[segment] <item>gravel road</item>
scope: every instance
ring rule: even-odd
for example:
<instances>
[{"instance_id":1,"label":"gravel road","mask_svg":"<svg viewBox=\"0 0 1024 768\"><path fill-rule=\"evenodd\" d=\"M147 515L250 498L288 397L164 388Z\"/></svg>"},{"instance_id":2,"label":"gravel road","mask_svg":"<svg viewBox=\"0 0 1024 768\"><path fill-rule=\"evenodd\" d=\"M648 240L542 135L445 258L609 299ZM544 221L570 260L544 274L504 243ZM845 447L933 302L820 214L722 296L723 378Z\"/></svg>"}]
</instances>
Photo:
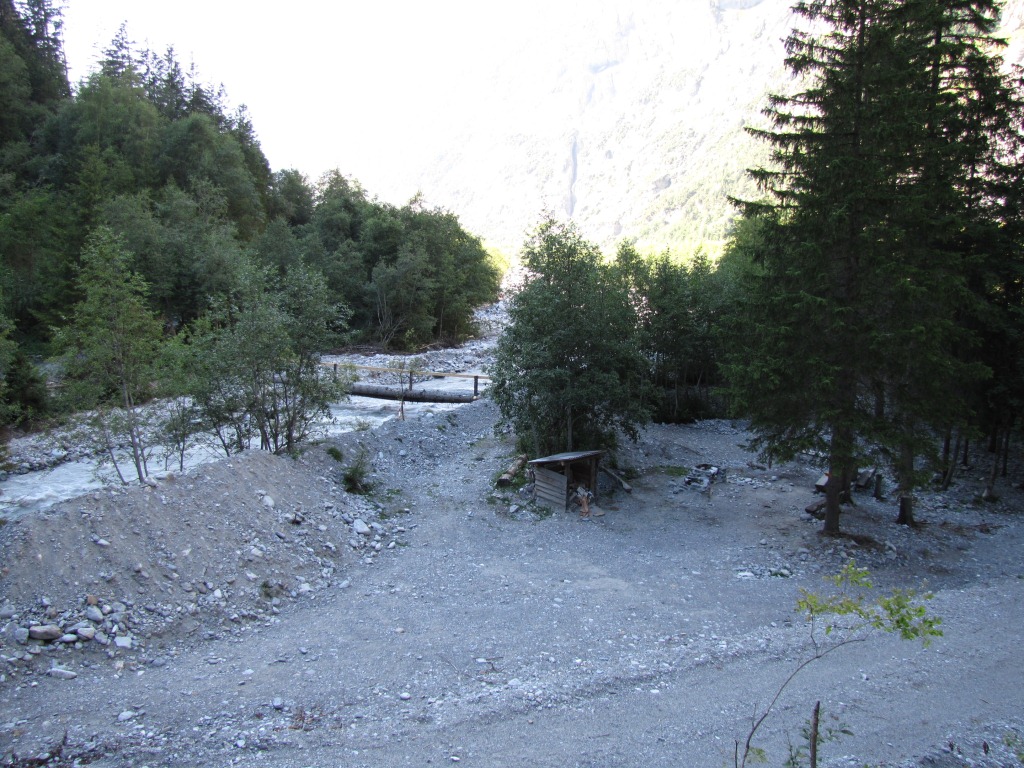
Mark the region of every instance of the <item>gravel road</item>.
<instances>
[{"instance_id":1,"label":"gravel road","mask_svg":"<svg viewBox=\"0 0 1024 768\"><path fill-rule=\"evenodd\" d=\"M953 492L922 497L918 530L894 526L895 504L859 495L842 520L851 537L825 539L808 513L818 473L801 463L763 469L742 446L748 435L727 421L651 427L614 457L634 488L628 494L608 479L597 502L605 515L583 522L575 512L546 513L515 491L495 491L494 480L515 454L509 437L495 434L496 408L485 400L447 413L424 414L310 448L298 461L251 453L148 488L91 494L0 528L0 765L235 766L719 766L732 764L734 745L789 674L811 653L808 627L793 610L801 589L825 590L823 577L855 558L882 588L927 586L934 594L928 610L943 618L944 635L927 648L883 635L851 644L806 668L786 690L757 736L772 765L781 765L819 699L825 724L852 732L821 747L820 766L1021 766L1024 755L1024 678L1020 650L1024 588L1020 493L1005 482L1000 503L975 503L976 483L987 467L965 471ZM700 462L723 470L708 492L688 488L681 475ZM362 456L373 488L365 497L345 492L343 475ZM24 636L49 625L58 628L52 641Z\"/></svg>"}]
</instances>

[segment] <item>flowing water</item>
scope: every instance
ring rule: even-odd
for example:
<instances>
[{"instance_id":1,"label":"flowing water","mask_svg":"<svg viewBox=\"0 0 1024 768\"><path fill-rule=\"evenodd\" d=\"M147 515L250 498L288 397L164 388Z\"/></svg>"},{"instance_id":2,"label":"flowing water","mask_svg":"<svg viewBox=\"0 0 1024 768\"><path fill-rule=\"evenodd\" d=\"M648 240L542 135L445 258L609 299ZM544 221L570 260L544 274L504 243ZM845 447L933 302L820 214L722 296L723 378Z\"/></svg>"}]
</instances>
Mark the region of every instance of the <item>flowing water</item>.
<instances>
[{"instance_id":1,"label":"flowing water","mask_svg":"<svg viewBox=\"0 0 1024 768\"><path fill-rule=\"evenodd\" d=\"M66 462L49 469L11 475L0 483L0 519L11 519L25 513L42 510L58 502L112 485L121 484L116 471L111 461L94 458ZM330 419L324 422L319 434L325 437L351 431L374 428L387 421L399 417L400 406L398 402L362 397L351 397L346 401L332 406ZM225 457L224 451L212 444L192 448L184 460L186 469ZM407 417L443 412L460 406L451 404L405 403L404 412ZM179 469L177 458L167 461L157 458L149 463L151 476L157 479ZM129 453L124 452L117 457L126 478L131 479L135 473Z\"/></svg>"}]
</instances>

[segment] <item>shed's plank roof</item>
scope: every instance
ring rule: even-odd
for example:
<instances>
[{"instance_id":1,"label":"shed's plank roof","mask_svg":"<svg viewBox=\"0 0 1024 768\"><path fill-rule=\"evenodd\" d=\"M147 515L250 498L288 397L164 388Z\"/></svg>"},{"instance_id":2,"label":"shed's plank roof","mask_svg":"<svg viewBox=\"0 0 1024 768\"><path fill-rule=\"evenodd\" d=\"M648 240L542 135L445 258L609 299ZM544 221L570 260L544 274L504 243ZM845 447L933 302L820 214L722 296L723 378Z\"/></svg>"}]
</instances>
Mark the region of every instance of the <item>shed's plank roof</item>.
<instances>
[{"instance_id":1,"label":"shed's plank roof","mask_svg":"<svg viewBox=\"0 0 1024 768\"><path fill-rule=\"evenodd\" d=\"M563 463L572 462L596 456L602 455L605 451L597 450L591 450L589 451L567 452L535 459L528 462L530 464Z\"/></svg>"}]
</instances>

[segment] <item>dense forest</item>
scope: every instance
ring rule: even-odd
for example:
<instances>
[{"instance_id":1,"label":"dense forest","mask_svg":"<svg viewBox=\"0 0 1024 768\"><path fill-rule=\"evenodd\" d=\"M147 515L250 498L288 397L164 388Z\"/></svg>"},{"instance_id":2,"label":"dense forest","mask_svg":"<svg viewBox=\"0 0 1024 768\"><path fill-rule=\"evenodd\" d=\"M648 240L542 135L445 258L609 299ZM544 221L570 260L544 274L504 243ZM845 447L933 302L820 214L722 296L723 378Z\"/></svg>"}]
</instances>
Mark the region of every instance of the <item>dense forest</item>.
<instances>
[{"instance_id":1,"label":"dense forest","mask_svg":"<svg viewBox=\"0 0 1024 768\"><path fill-rule=\"evenodd\" d=\"M82 323L99 321L80 310L101 287L98 260L117 260L127 295L144 296L137 310L153 316L161 352L170 340L199 355L204 335L239 330L240 309L267 301L279 312L291 355L300 344L292 298L298 286L323 286L305 294L325 301L304 319L319 322L323 345L366 343L397 350L457 342L473 333L472 309L495 298L500 274L478 238L465 231L454 214L425 206L418 198L402 208L378 202L353 179L334 171L313 183L296 170L271 170L244 106L229 111L224 89L212 87L181 67L172 48L160 53L136 47L124 26L103 52L97 68L79 84L69 84L62 48L60 4L49 0L0 0L0 277L4 423L24 423L51 407L31 360L49 359L82 344ZM68 405L92 405L102 393L91 397Z\"/></svg>"},{"instance_id":2,"label":"dense forest","mask_svg":"<svg viewBox=\"0 0 1024 768\"><path fill-rule=\"evenodd\" d=\"M574 228L549 221L539 227L523 252L534 277L512 303L513 326L499 344L494 391L505 420L519 433L524 449L559 450L614 444L617 435L634 433L647 418L668 419L718 411L749 419L755 447L766 462L811 456L828 472L825 531L834 535L853 480L864 468L886 470L896 480L900 523L913 524L914 489L931 480L946 486L980 443L991 468L986 498L1005 468L1024 397L1024 95L1019 72L1006 75L993 34L1000 10L995 0L826 0L795 5L800 24L785 42L794 91L768 97L769 128L750 130L772 149L772 163L751 171L764 197L735 201L739 211L725 255L713 270L699 254L686 267L669 258L643 259L625 244L614 264L605 264Z\"/></svg>"}]
</instances>

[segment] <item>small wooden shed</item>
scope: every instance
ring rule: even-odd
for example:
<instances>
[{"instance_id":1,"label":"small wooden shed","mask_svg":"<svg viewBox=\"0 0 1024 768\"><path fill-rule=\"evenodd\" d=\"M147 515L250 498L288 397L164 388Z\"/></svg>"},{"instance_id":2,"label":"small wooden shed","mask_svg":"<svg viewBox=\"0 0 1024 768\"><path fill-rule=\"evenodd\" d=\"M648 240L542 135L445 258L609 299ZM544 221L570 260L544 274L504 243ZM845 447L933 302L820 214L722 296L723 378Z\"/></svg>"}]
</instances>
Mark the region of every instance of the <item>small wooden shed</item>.
<instances>
[{"instance_id":1,"label":"small wooden shed","mask_svg":"<svg viewBox=\"0 0 1024 768\"><path fill-rule=\"evenodd\" d=\"M593 500L597 501L597 482L600 460L605 452L600 450L561 453L532 460L527 463L534 474L535 485L534 495L536 499L548 503L556 510L563 511L567 508L572 487L583 484L593 495Z\"/></svg>"}]
</instances>

